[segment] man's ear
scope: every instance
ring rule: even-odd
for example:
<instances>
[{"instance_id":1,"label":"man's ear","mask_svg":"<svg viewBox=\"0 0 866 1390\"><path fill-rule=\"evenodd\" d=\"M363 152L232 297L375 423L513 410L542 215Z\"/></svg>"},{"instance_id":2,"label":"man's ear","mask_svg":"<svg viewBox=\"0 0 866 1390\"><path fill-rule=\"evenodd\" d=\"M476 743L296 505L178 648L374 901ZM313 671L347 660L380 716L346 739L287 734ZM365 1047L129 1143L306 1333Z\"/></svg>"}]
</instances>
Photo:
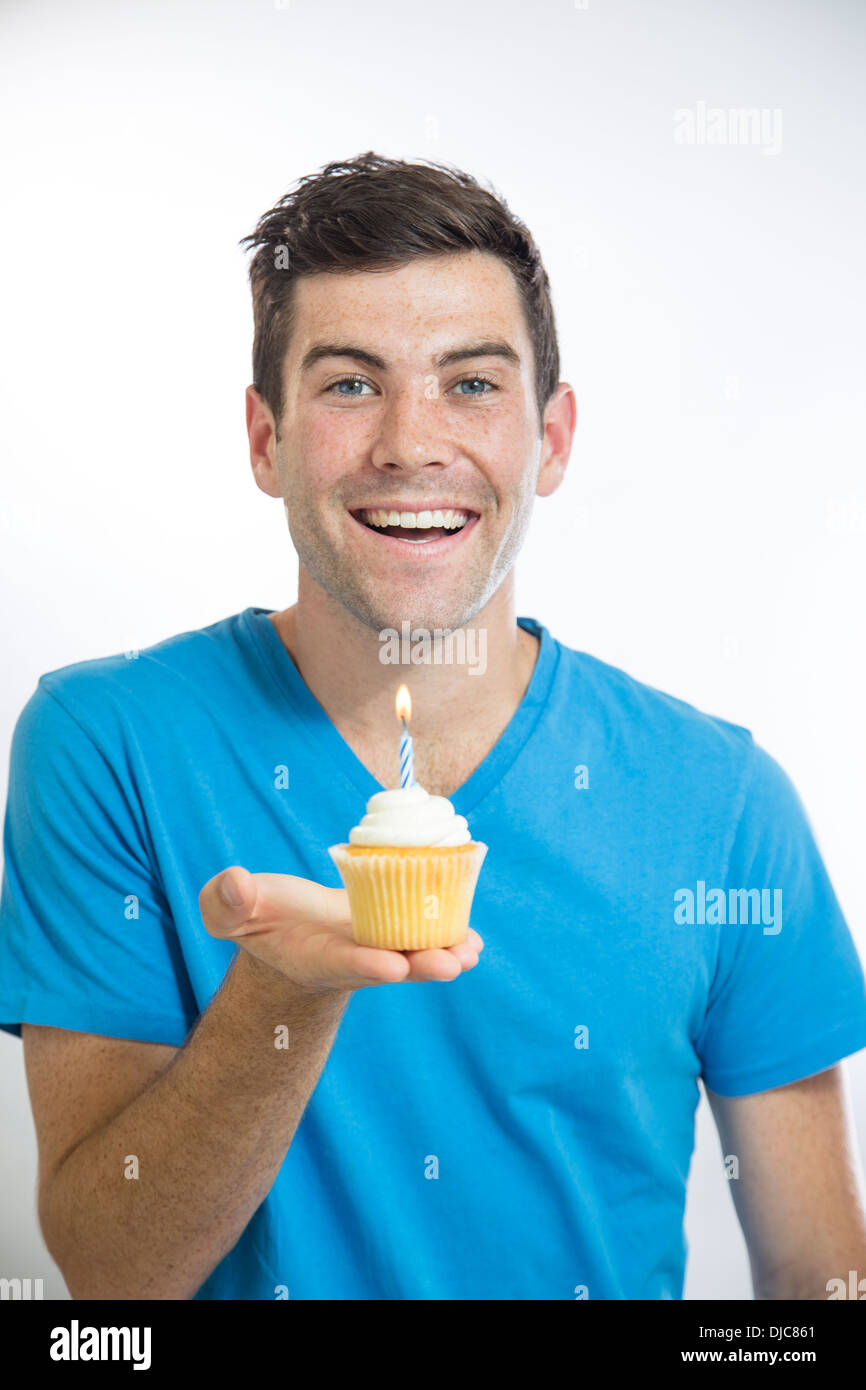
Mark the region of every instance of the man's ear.
<instances>
[{"instance_id":1,"label":"man's ear","mask_svg":"<svg viewBox=\"0 0 866 1390\"><path fill-rule=\"evenodd\" d=\"M246 388L246 420L250 449L250 462L257 486L266 494L276 498L281 496L276 464L276 423L271 409L255 387L251 385Z\"/></svg>"},{"instance_id":2,"label":"man's ear","mask_svg":"<svg viewBox=\"0 0 866 1390\"><path fill-rule=\"evenodd\" d=\"M562 381L545 408L541 458L536 490L538 496L549 496L558 488L563 479L568 462L577 421L577 405L574 390L568 383Z\"/></svg>"}]
</instances>

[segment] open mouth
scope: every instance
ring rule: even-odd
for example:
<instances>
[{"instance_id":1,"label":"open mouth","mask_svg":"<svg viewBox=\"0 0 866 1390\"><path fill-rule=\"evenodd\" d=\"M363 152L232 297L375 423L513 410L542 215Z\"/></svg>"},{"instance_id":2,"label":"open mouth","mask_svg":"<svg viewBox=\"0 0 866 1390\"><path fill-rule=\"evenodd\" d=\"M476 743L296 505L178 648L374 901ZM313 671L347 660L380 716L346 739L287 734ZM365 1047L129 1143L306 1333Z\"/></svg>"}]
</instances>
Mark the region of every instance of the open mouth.
<instances>
[{"instance_id":1,"label":"open mouth","mask_svg":"<svg viewBox=\"0 0 866 1390\"><path fill-rule=\"evenodd\" d=\"M478 519L478 513L452 507L448 508L410 510L399 510L387 508L365 508L352 511L351 515L369 530L382 536L419 546L428 545L451 538L472 526Z\"/></svg>"}]
</instances>

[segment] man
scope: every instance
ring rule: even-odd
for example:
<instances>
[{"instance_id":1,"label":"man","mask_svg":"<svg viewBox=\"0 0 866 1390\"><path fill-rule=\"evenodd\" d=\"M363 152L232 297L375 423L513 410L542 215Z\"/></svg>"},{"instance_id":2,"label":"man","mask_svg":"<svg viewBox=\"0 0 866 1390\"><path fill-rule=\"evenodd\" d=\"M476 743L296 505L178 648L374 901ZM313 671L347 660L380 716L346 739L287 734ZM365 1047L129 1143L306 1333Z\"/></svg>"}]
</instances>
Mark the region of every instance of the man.
<instances>
[{"instance_id":1,"label":"man","mask_svg":"<svg viewBox=\"0 0 866 1390\"><path fill-rule=\"evenodd\" d=\"M254 384L246 395L251 464L260 489L283 502L299 563L298 603L279 613L257 607L134 654L79 663L45 675L15 726L0 940L0 1022L22 1036L39 1145L39 1211L43 1232L74 1297L106 1299L680 1299L685 1255L682 1222L699 1077L708 1087L760 1298L825 1299L830 1279L866 1271L866 1230L839 1061L866 1044L864 975L798 799L783 771L741 728L702 713L556 641L536 620L515 618L513 568L535 497L554 493L566 469L576 417L573 389L561 382L548 281L530 234L495 196L462 173L365 155L310 177L262 218L253 236ZM356 945L328 846L343 841L375 791L398 784L395 689L410 685L418 782L451 801L488 848L464 945L405 954ZM482 662L384 662L384 638L408 632L463 632Z\"/></svg>"}]
</instances>

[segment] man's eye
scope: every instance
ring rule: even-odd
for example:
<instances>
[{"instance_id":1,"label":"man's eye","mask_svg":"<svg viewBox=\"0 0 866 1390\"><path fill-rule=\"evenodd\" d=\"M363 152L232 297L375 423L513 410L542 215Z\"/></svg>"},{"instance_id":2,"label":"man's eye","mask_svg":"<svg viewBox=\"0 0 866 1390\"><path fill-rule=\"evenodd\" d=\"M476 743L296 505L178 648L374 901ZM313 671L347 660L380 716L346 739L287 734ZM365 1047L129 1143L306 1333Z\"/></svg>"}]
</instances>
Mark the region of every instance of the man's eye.
<instances>
[{"instance_id":1,"label":"man's eye","mask_svg":"<svg viewBox=\"0 0 866 1390\"><path fill-rule=\"evenodd\" d=\"M369 383L358 377L345 377L333 383L325 391L337 394L341 394L347 397L361 396L362 392L353 390L343 391L337 389L344 386L355 387L369 386Z\"/></svg>"},{"instance_id":2,"label":"man's eye","mask_svg":"<svg viewBox=\"0 0 866 1390\"><path fill-rule=\"evenodd\" d=\"M325 393L330 393L342 395L346 398L360 398L363 393L359 388L367 387L373 390L369 383L362 378L353 376L348 376L338 380L325 389ZM454 389L465 386L484 388L480 390L458 391L458 393L471 397L483 397L500 388L486 377L475 374L459 380Z\"/></svg>"},{"instance_id":3,"label":"man's eye","mask_svg":"<svg viewBox=\"0 0 866 1390\"><path fill-rule=\"evenodd\" d=\"M464 378L455 385L459 386L468 385L472 386L479 385L489 387L493 392L499 389L495 384L487 378L482 376L474 375L473 376ZM459 392L462 394L473 396L482 396L490 393L486 391Z\"/></svg>"}]
</instances>

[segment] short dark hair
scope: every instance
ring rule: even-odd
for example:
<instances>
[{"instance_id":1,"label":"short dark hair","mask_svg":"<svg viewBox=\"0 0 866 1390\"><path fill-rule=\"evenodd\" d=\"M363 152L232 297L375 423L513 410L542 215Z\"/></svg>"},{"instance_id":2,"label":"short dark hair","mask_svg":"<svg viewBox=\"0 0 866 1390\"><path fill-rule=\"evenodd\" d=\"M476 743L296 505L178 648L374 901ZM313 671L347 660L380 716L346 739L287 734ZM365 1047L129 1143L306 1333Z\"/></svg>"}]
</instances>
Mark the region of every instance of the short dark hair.
<instances>
[{"instance_id":1,"label":"short dark hair","mask_svg":"<svg viewBox=\"0 0 866 1390\"><path fill-rule=\"evenodd\" d=\"M389 269L422 257L477 249L498 255L512 271L518 288L535 356L535 386L539 420L559 381L559 351L548 277L529 229L509 210L504 200L464 171L430 161L413 163L387 158L370 151L349 160L329 163L318 173L306 176L261 217L253 233L241 239L240 246L256 249L249 268L254 314L253 382L279 422L282 411L282 368L291 333L293 288L298 277L318 273Z\"/></svg>"}]
</instances>

